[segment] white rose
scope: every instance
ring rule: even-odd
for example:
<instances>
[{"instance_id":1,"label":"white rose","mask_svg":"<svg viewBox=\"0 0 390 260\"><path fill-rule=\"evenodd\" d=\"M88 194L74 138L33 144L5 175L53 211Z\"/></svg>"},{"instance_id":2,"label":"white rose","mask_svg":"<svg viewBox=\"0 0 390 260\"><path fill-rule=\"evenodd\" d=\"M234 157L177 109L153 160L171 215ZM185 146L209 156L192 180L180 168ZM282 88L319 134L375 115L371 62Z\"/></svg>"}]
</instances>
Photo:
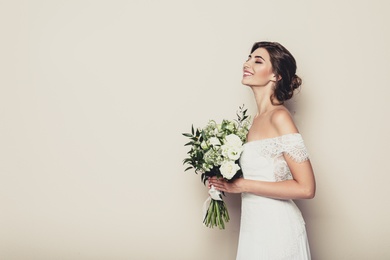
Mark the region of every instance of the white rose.
<instances>
[{"instance_id":1,"label":"white rose","mask_svg":"<svg viewBox=\"0 0 390 260\"><path fill-rule=\"evenodd\" d=\"M227 158L234 161L238 159L239 159L240 156L243 150L242 146L237 147L228 145L222 145L221 147L222 155Z\"/></svg>"},{"instance_id":2,"label":"white rose","mask_svg":"<svg viewBox=\"0 0 390 260\"><path fill-rule=\"evenodd\" d=\"M220 167L221 174L225 177L225 178L230 180L237 172L240 168L238 165L231 161L224 161Z\"/></svg>"},{"instance_id":3,"label":"white rose","mask_svg":"<svg viewBox=\"0 0 390 260\"><path fill-rule=\"evenodd\" d=\"M240 138L236 135L234 134L230 134L225 137L226 141L226 143L225 144L229 146L237 147L241 147L242 146L242 142Z\"/></svg>"},{"instance_id":4,"label":"white rose","mask_svg":"<svg viewBox=\"0 0 390 260\"><path fill-rule=\"evenodd\" d=\"M229 147L231 148L227 150L227 156L229 159L234 160L234 161L239 159L241 154L242 150L241 148L233 147Z\"/></svg>"},{"instance_id":5,"label":"white rose","mask_svg":"<svg viewBox=\"0 0 390 260\"><path fill-rule=\"evenodd\" d=\"M218 145L222 145L221 144L218 138L214 137L211 137L209 140L210 145L214 146Z\"/></svg>"}]
</instances>

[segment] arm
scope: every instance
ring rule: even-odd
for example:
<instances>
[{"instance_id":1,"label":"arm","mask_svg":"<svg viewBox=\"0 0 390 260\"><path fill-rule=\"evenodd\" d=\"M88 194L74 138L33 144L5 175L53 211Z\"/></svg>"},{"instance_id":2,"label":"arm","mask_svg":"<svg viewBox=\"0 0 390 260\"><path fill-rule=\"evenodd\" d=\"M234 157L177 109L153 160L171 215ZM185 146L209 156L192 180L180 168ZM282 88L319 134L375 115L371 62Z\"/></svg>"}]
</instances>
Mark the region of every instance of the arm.
<instances>
[{"instance_id":1,"label":"arm","mask_svg":"<svg viewBox=\"0 0 390 260\"><path fill-rule=\"evenodd\" d=\"M271 182L251 180L240 178L232 182L228 182L222 179L218 179L214 177L209 180L209 185L214 185L217 190L232 193L242 193L244 192L277 199L312 199L315 195L315 181L313 171L309 159L301 163L294 162L291 158L285 158L288 164L294 179L277 182Z\"/></svg>"},{"instance_id":2,"label":"arm","mask_svg":"<svg viewBox=\"0 0 390 260\"><path fill-rule=\"evenodd\" d=\"M290 169L293 179L279 182L271 182L243 179L243 177L232 182L227 182L222 179L211 178L209 181L209 185L214 185L217 190L232 193L241 193L245 192L267 197L279 199L310 199L314 197L316 188L314 175L310 160L308 160L301 162L297 162L285 154L284 157ZM277 135L282 135L293 132L298 132L288 112L284 110L280 110L271 117L271 125L275 128Z\"/></svg>"}]
</instances>

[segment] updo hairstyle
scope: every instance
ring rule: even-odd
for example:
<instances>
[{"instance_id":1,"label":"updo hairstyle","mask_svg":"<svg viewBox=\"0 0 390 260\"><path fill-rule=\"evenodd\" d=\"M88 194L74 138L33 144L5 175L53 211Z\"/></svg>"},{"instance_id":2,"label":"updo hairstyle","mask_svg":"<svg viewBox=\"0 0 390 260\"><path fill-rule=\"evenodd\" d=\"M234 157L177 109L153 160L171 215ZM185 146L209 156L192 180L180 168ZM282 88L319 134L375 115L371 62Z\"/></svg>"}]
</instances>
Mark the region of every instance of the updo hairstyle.
<instances>
[{"instance_id":1,"label":"updo hairstyle","mask_svg":"<svg viewBox=\"0 0 390 260\"><path fill-rule=\"evenodd\" d=\"M300 77L296 75L296 70L297 68L295 59L292 55L285 47L280 44L276 42L256 42L251 49L251 54L258 48L263 48L267 50L270 56L270 61L272 65L273 72L278 79L276 82L273 95L271 97L271 101L273 105L274 103L273 99L275 98L279 101L278 105L282 104L286 101L292 98L295 89L299 88L302 83L302 81Z\"/></svg>"}]
</instances>

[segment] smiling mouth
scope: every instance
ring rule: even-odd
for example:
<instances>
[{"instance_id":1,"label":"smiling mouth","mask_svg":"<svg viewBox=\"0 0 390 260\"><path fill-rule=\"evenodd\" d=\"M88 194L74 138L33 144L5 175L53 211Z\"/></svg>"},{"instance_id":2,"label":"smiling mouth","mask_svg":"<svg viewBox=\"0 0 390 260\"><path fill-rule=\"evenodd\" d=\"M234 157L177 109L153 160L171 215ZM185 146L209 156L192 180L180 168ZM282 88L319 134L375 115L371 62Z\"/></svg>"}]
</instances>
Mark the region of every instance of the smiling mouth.
<instances>
[{"instance_id":1,"label":"smiling mouth","mask_svg":"<svg viewBox=\"0 0 390 260\"><path fill-rule=\"evenodd\" d=\"M243 76L245 77L254 75L250 72L246 71L244 71Z\"/></svg>"}]
</instances>

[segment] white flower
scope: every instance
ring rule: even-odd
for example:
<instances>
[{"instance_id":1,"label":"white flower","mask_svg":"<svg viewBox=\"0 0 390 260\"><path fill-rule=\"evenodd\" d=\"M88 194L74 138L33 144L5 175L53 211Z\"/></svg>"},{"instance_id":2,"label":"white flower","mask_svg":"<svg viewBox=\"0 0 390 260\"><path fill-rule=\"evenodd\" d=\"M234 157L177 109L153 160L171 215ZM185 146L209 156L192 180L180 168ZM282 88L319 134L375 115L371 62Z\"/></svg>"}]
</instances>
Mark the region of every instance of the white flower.
<instances>
[{"instance_id":1,"label":"white flower","mask_svg":"<svg viewBox=\"0 0 390 260\"><path fill-rule=\"evenodd\" d=\"M234 134L231 134L225 137L225 144L221 146L222 153L223 155L231 160L235 161L235 160L239 159L240 156L243 150L242 141L239 136L238 136Z\"/></svg>"},{"instance_id":2,"label":"white flower","mask_svg":"<svg viewBox=\"0 0 390 260\"><path fill-rule=\"evenodd\" d=\"M209 140L210 145L214 146L218 145L222 145L221 144L218 138L214 137L211 137Z\"/></svg>"},{"instance_id":3,"label":"white flower","mask_svg":"<svg viewBox=\"0 0 390 260\"><path fill-rule=\"evenodd\" d=\"M237 147L241 147L242 146L242 142L240 138L236 135L234 134L230 134L225 137L226 141L225 144L229 146Z\"/></svg>"},{"instance_id":4,"label":"white flower","mask_svg":"<svg viewBox=\"0 0 390 260\"><path fill-rule=\"evenodd\" d=\"M227 179L231 179L237 172L240 168L239 166L232 161L227 161L223 162L220 168L221 174Z\"/></svg>"},{"instance_id":5,"label":"white flower","mask_svg":"<svg viewBox=\"0 0 390 260\"><path fill-rule=\"evenodd\" d=\"M222 152L222 155L227 158L234 161L239 159L240 156L243 150L243 148L241 147L236 147L225 145L224 144L221 148Z\"/></svg>"},{"instance_id":6,"label":"white flower","mask_svg":"<svg viewBox=\"0 0 390 260\"><path fill-rule=\"evenodd\" d=\"M202 149L205 150L209 147L208 146L206 142L204 141L202 141L201 146Z\"/></svg>"},{"instance_id":7,"label":"white flower","mask_svg":"<svg viewBox=\"0 0 390 260\"><path fill-rule=\"evenodd\" d=\"M241 148L231 148L229 149L228 150L227 157L232 160L234 160L234 161L239 159L243 149Z\"/></svg>"}]
</instances>

